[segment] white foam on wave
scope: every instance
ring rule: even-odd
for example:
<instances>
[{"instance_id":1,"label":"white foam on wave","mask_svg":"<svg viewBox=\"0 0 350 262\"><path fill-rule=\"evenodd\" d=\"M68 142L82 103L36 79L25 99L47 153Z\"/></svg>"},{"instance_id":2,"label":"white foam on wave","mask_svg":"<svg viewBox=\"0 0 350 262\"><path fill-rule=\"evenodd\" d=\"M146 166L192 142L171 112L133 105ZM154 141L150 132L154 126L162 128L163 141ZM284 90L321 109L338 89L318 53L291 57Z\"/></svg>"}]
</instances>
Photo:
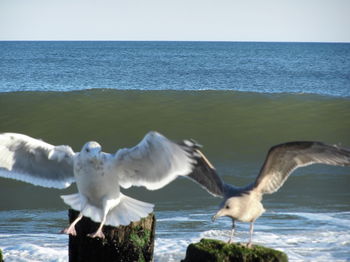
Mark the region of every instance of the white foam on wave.
<instances>
[{"instance_id":1,"label":"white foam on wave","mask_svg":"<svg viewBox=\"0 0 350 262\"><path fill-rule=\"evenodd\" d=\"M154 261L157 262L171 262L180 261L184 259L186 250L188 245L193 242L197 242L198 238L181 239L157 238L155 244L155 252Z\"/></svg>"},{"instance_id":2,"label":"white foam on wave","mask_svg":"<svg viewBox=\"0 0 350 262\"><path fill-rule=\"evenodd\" d=\"M4 259L7 262L37 262L41 261L56 262L64 262L68 261L68 249L67 245L68 241L67 236L63 235L47 234L16 234L12 235L4 234L0 234L0 245L3 251Z\"/></svg>"},{"instance_id":3,"label":"white foam on wave","mask_svg":"<svg viewBox=\"0 0 350 262\"><path fill-rule=\"evenodd\" d=\"M309 220L322 222L323 223L331 223L331 224L350 228L350 226L349 219L338 218L337 216L349 216L350 212L330 213L311 213L303 212L293 213L286 212L282 213L278 213L281 214L295 216L297 216L305 218Z\"/></svg>"},{"instance_id":4,"label":"white foam on wave","mask_svg":"<svg viewBox=\"0 0 350 262\"><path fill-rule=\"evenodd\" d=\"M16 245L10 248L9 247L4 249L4 258L6 262L16 261L20 262L21 261L25 262L36 261L50 261L63 262L68 261L67 254L66 250L57 249L50 247L46 247L40 246L33 244L19 244L21 245Z\"/></svg>"},{"instance_id":5,"label":"white foam on wave","mask_svg":"<svg viewBox=\"0 0 350 262\"><path fill-rule=\"evenodd\" d=\"M333 231L321 231L316 229L312 230L297 230L292 234L286 234L279 232L273 233L257 232L254 237L256 243L266 245L270 247L284 251L289 257L291 261L344 261L348 258L349 242L350 239L349 232Z\"/></svg>"},{"instance_id":6,"label":"white foam on wave","mask_svg":"<svg viewBox=\"0 0 350 262\"><path fill-rule=\"evenodd\" d=\"M192 218L191 221L188 217L184 217L176 216L178 217L173 217L161 218L157 219L158 222L173 221L171 222L178 221L176 222L192 221Z\"/></svg>"}]
</instances>

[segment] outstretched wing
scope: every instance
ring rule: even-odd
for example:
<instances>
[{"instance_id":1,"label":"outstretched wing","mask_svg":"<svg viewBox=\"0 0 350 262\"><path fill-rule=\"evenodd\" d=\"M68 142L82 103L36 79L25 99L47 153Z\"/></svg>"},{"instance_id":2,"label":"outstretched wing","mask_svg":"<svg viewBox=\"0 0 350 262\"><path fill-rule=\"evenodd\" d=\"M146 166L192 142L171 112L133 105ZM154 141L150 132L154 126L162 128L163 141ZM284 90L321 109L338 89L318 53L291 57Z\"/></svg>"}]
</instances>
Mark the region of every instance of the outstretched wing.
<instances>
[{"instance_id":1,"label":"outstretched wing","mask_svg":"<svg viewBox=\"0 0 350 262\"><path fill-rule=\"evenodd\" d=\"M70 146L54 146L44 142L25 135L13 133L4 133L0 135L0 176L2 177L16 179L36 185L45 187L62 188L66 188L74 181L73 164L73 159L74 153Z\"/></svg>"},{"instance_id":2,"label":"outstretched wing","mask_svg":"<svg viewBox=\"0 0 350 262\"><path fill-rule=\"evenodd\" d=\"M272 147L269 151L264 164L255 182L255 188L262 193L268 193L270 194L276 192L284 183L290 174L297 168L317 163L338 166L350 166L350 150L336 146L329 145L319 142L289 142Z\"/></svg>"},{"instance_id":3,"label":"outstretched wing","mask_svg":"<svg viewBox=\"0 0 350 262\"><path fill-rule=\"evenodd\" d=\"M219 177L214 166L213 166L205 156L198 148L196 151L199 155L198 159L197 157L197 162L191 174L188 175L188 177L196 182L208 192L214 196L219 197L223 197L224 195L224 184L223 180Z\"/></svg>"},{"instance_id":4,"label":"outstretched wing","mask_svg":"<svg viewBox=\"0 0 350 262\"><path fill-rule=\"evenodd\" d=\"M197 152L198 146L195 142L186 140L179 144L173 142L157 132L149 132L138 145L129 149L120 149L116 154L114 158L116 170L120 180L120 185L125 188L132 186L144 186L150 190L155 190L163 187L172 181L178 176L186 176L192 173L201 155ZM191 178L197 180L194 176Z\"/></svg>"}]
</instances>

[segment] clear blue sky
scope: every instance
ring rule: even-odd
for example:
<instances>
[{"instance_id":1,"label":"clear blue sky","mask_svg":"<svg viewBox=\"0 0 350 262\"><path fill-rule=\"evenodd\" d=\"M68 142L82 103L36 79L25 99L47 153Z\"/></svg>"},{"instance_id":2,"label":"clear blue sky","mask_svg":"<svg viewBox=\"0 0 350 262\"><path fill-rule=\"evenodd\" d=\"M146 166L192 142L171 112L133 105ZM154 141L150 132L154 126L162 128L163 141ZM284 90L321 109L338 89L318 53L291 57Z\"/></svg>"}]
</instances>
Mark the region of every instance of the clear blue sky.
<instances>
[{"instance_id":1,"label":"clear blue sky","mask_svg":"<svg viewBox=\"0 0 350 262\"><path fill-rule=\"evenodd\" d=\"M350 42L350 0L7 0L0 0L0 40L183 40L212 41L285 41Z\"/></svg>"}]
</instances>

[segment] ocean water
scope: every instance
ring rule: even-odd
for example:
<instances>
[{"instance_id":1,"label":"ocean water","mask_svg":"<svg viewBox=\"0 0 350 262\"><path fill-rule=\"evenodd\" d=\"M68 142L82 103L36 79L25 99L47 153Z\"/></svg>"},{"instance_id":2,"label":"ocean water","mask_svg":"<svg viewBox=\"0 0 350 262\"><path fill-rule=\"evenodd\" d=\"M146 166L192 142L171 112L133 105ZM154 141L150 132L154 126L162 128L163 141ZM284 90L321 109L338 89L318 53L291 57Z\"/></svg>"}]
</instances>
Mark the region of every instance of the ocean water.
<instances>
[{"instance_id":1,"label":"ocean water","mask_svg":"<svg viewBox=\"0 0 350 262\"><path fill-rule=\"evenodd\" d=\"M150 130L157 130L173 140L193 138L203 145L203 150L225 181L238 185L247 184L255 178L270 146L291 140L316 140L350 147L350 44L252 43L111 42L0 42L0 132L18 132L42 139L53 144L68 144L78 151L87 140L95 140L101 143L105 152L115 152L119 147L132 147ZM287 252L290 261L350 261L350 169L319 165L298 169L277 193L265 197L263 202L267 211L255 224L253 242ZM59 195L76 192L75 184L66 190L47 189L12 180L0 178L0 247L4 253L6 261L68 261L68 237L57 233L68 224L67 207L60 200ZM155 261L179 261L184 258L187 245L202 238L228 239L231 222L229 218L221 218L214 223L210 220L221 200L213 197L189 180L182 178L159 190L151 192L139 187L122 191L127 195L156 204L155 213L157 219ZM248 240L249 224L237 223L236 241L244 242Z\"/></svg>"},{"instance_id":2,"label":"ocean water","mask_svg":"<svg viewBox=\"0 0 350 262\"><path fill-rule=\"evenodd\" d=\"M144 90L229 90L265 93L307 93L337 96L349 96L350 90L349 82L350 66L350 44L304 43L253 43L211 42L0 42L0 88L3 92L22 91L67 91L93 89Z\"/></svg>"}]
</instances>

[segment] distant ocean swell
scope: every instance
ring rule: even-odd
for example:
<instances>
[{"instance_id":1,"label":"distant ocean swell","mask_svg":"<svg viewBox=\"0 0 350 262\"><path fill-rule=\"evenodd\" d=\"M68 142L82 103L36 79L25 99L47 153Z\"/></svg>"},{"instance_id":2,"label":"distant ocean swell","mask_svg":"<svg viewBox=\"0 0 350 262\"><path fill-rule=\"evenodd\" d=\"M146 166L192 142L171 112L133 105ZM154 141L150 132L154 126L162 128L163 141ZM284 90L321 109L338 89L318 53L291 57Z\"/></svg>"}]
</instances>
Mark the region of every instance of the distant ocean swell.
<instances>
[{"instance_id":1,"label":"distant ocean swell","mask_svg":"<svg viewBox=\"0 0 350 262\"><path fill-rule=\"evenodd\" d=\"M147 91L88 90L84 91L64 93L48 92L26 92L0 93L0 131L20 132L47 139L53 143L68 143L78 150L86 140L98 140L105 145L107 151L112 150L117 146L132 145L149 130L157 130L175 139L191 137L204 144L206 149L222 161L228 158L239 157L235 152L242 154L262 154L269 145L289 140L318 140L334 143L350 144L350 99L302 94L267 94L224 91ZM256 152L248 150L253 144Z\"/></svg>"},{"instance_id":2,"label":"distant ocean swell","mask_svg":"<svg viewBox=\"0 0 350 262\"><path fill-rule=\"evenodd\" d=\"M350 97L350 44L292 43L184 42L0 42L0 92L27 91L53 91L64 92L95 89L138 90L187 90L191 91L206 90L223 90L265 93L296 93L317 94L340 97Z\"/></svg>"}]
</instances>

